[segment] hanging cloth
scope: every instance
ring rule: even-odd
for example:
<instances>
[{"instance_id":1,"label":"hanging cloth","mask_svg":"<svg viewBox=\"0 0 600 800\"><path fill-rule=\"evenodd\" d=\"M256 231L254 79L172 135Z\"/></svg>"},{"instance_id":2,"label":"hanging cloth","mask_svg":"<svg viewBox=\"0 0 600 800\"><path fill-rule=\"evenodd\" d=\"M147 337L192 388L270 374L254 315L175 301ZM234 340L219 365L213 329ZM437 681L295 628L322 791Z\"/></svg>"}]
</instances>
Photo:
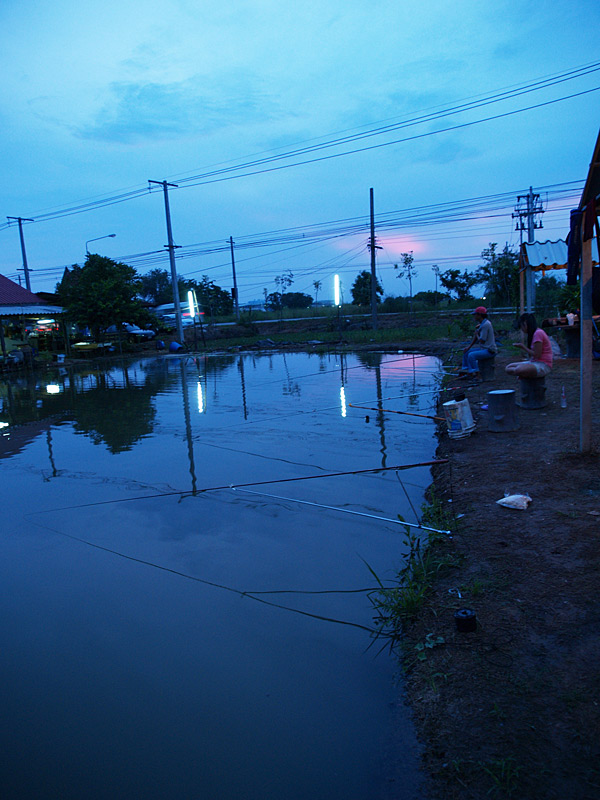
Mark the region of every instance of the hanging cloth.
<instances>
[{"instance_id":1,"label":"hanging cloth","mask_svg":"<svg viewBox=\"0 0 600 800\"><path fill-rule=\"evenodd\" d=\"M570 216L570 230L567 239L568 254L567 265L567 285L575 285L577 282L581 257L581 227L583 212L576 210L572 210Z\"/></svg>"}]
</instances>

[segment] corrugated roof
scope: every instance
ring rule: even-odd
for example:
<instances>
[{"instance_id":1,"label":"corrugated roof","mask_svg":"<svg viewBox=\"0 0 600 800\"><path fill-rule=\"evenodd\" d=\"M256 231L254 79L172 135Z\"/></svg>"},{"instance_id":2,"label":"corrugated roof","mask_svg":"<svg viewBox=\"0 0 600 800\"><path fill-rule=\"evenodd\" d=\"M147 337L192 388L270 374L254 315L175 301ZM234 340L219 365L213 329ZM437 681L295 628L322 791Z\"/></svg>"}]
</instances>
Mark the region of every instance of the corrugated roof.
<instances>
[{"instance_id":1,"label":"corrugated roof","mask_svg":"<svg viewBox=\"0 0 600 800\"><path fill-rule=\"evenodd\" d=\"M523 243L522 247L525 264L535 270L558 269L566 269L567 261L567 245L564 240L560 239L556 241L548 240L544 242ZM598 264L598 250L595 238L592 243L592 256L593 264Z\"/></svg>"},{"instance_id":2,"label":"corrugated roof","mask_svg":"<svg viewBox=\"0 0 600 800\"><path fill-rule=\"evenodd\" d=\"M64 313L64 309L61 307L44 304L18 305L16 304L10 304L6 305L0 305L0 318L12 316L45 317L54 317Z\"/></svg>"},{"instance_id":3,"label":"corrugated roof","mask_svg":"<svg viewBox=\"0 0 600 800\"><path fill-rule=\"evenodd\" d=\"M0 305L11 305L15 304L24 305L30 305L41 304L43 301L36 295L25 288L14 282L0 274Z\"/></svg>"}]
</instances>

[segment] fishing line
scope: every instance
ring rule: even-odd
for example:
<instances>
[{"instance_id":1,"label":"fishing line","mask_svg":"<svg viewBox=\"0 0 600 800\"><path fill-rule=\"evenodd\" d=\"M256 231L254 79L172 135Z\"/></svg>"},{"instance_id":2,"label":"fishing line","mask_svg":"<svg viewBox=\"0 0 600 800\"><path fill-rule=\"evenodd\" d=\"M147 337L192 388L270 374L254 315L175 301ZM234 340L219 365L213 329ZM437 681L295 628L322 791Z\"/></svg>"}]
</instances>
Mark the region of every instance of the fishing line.
<instances>
[{"instance_id":1,"label":"fishing line","mask_svg":"<svg viewBox=\"0 0 600 800\"><path fill-rule=\"evenodd\" d=\"M396 410L391 410L387 409L355 405L351 403L347 403L349 407L386 413L393 413L403 415L413 416L439 421L445 421L445 418L437 416L428 415L411 412Z\"/></svg>"},{"instance_id":2,"label":"fishing line","mask_svg":"<svg viewBox=\"0 0 600 800\"><path fill-rule=\"evenodd\" d=\"M257 596L253 593L241 590L194 576L175 569L117 551L113 549L67 533L43 524L34 520L33 524L51 531L61 536L129 561L172 574L179 577L215 588L221 589L272 607L288 611L315 619L360 629L379 636L380 632L375 629L361 624L329 617L305 611L267 600ZM345 593L343 589L317 592L296 592L305 594ZM381 586L370 589L364 589L348 590L348 593L369 592L380 590ZM29 517L33 514L28 514L24 517ZM270 592L262 592L259 594L266 594Z\"/></svg>"},{"instance_id":3,"label":"fishing line","mask_svg":"<svg viewBox=\"0 0 600 800\"><path fill-rule=\"evenodd\" d=\"M451 537L452 532L448 530L440 530L424 526L420 524L411 523L397 519L393 519L371 514L318 503L299 499L273 495L268 493L258 492L246 489L239 489L236 487L229 487L234 491L239 491L259 496L306 505L333 511L359 516L408 527L417 528L421 530L444 534Z\"/></svg>"},{"instance_id":4,"label":"fishing line","mask_svg":"<svg viewBox=\"0 0 600 800\"><path fill-rule=\"evenodd\" d=\"M321 478L363 474L430 466L438 464L447 463L448 459L440 459L419 463L387 467L383 467L323 474L251 482L237 485L229 484L192 490L183 490L131 497L106 500L32 512L30 514L41 514L90 507L121 503L139 500L152 499L174 496L178 496L182 499L196 496L203 493L227 489L236 489L251 486L265 485L316 479Z\"/></svg>"}]
</instances>

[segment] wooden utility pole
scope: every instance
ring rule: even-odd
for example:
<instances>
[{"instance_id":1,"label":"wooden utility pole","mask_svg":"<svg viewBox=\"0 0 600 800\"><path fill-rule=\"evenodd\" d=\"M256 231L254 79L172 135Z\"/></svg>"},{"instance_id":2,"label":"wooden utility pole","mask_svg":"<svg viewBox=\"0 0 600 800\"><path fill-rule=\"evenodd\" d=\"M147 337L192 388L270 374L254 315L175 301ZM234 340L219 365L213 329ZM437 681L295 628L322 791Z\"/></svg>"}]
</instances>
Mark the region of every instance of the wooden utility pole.
<instances>
[{"instance_id":1,"label":"wooden utility pole","mask_svg":"<svg viewBox=\"0 0 600 800\"><path fill-rule=\"evenodd\" d=\"M240 317L239 310L238 289L237 286L235 266L234 251L234 245L232 237L230 236L231 261L232 265L233 283L233 293L234 304L236 319L239 322Z\"/></svg>"},{"instance_id":2,"label":"wooden utility pole","mask_svg":"<svg viewBox=\"0 0 600 800\"><path fill-rule=\"evenodd\" d=\"M31 286L28 265L26 252L23 232L22 223L25 222L34 222L34 219L26 219L19 217L6 217L9 221L13 220L18 222L22 255L23 267L26 285L27 290L31 291Z\"/></svg>"},{"instance_id":3,"label":"wooden utility pole","mask_svg":"<svg viewBox=\"0 0 600 800\"><path fill-rule=\"evenodd\" d=\"M168 187L177 188L177 184L170 184L166 180L161 182L149 180L149 184L154 184L163 186L168 241L168 245L171 273L175 315L176 317L177 333L180 343L184 345L184 339L178 281L177 277L174 251L176 247L173 242L168 194Z\"/></svg>"},{"instance_id":4,"label":"wooden utility pole","mask_svg":"<svg viewBox=\"0 0 600 800\"><path fill-rule=\"evenodd\" d=\"M369 244L371 260L371 301L372 327L375 332L378 328L377 309L377 296L376 257L375 229L374 218L374 198L373 187L370 190L370 244Z\"/></svg>"}]
</instances>

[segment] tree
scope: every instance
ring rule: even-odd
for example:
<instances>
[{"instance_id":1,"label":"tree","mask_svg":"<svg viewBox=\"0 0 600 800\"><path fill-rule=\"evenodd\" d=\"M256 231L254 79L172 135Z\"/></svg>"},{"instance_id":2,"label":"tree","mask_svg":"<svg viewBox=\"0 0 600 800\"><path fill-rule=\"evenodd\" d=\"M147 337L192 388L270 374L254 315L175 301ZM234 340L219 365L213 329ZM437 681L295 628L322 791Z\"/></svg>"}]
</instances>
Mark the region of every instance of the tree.
<instances>
[{"instance_id":1,"label":"tree","mask_svg":"<svg viewBox=\"0 0 600 800\"><path fill-rule=\"evenodd\" d=\"M195 290L198 303L202 310L212 315L227 315L232 313L233 309L233 298L231 294L217 285L204 274L200 283L194 281L190 281L190 288Z\"/></svg>"},{"instance_id":2,"label":"tree","mask_svg":"<svg viewBox=\"0 0 600 800\"><path fill-rule=\"evenodd\" d=\"M144 318L146 311L137 296L140 291L140 279L134 268L106 257L95 254L89 254L83 267L76 264L70 270L66 270L62 280L57 284L56 289L60 304L66 309L68 319L82 325L90 326L97 341L103 330L113 324L118 325L123 322L135 323Z\"/></svg>"},{"instance_id":3,"label":"tree","mask_svg":"<svg viewBox=\"0 0 600 800\"><path fill-rule=\"evenodd\" d=\"M152 270L148 273L140 277L140 295L143 299L156 305L165 304L173 302L173 296L171 276L166 270L157 268Z\"/></svg>"},{"instance_id":4,"label":"tree","mask_svg":"<svg viewBox=\"0 0 600 800\"><path fill-rule=\"evenodd\" d=\"M518 253L505 244L504 248L500 253L496 252L497 243L490 243L489 247L483 250L481 256L485 263L477 271L480 284L485 285L485 293L490 305L503 306L512 306L517 305L519 298L519 260Z\"/></svg>"},{"instance_id":5,"label":"tree","mask_svg":"<svg viewBox=\"0 0 600 800\"><path fill-rule=\"evenodd\" d=\"M357 276L351 288L353 303L360 306L368 306L371 302L371 272L367 270L362 270ZM376 278L375 294L376 298L376 303L380 303L383 289Z\"/></svg>"},{"instance_id":6,"label":"tree","mask_svg":"<svg viewBox=\"0 0 600 800\"><path fill-rule=\"evenodd\" d=\"M410 253L401 253L401 259L402 265L394 264L394 269L398 271L397 278L407 278L409 282L409 307L412 306L412 278L417 275L416 269L414 266L414 258L411 251Z\"/></svg>"},{"instance_id":7,"label":"tree","mask_svg":"<svg viewBox=\"0 0 600 800\"><path fill-rule=\"evenodd\" d=\"M288 270L287 272L281 275L275 277L274 281L277 287L277 290L283 294L293 283L293 276L292 272Z\"/></svg>"},{"instance_id":8,"label":"tree","mask_svg":"<svg viewBox=\"0 0 600 800\"><path fill-rule=\"evenodd\" d=\"M290 292L281 294L281 302L284 308L309 308L313 303L313 298L308 294L300 292Z\"/></svg>"},{"instance_id":9,"label":"tree","mask_svg":"<svg viewBox=\"0 0 600 800\"><path fill-rule=\"evenodd\" d=\"M467 300L471 298L471 289L480 282L478 274L469 272L465 269L461 275L460 269L450 269L439 273L440 284L451 293L455 293L457 300Z\"/></svg>"},{"instance_id":10,"label":"tree","mask_svg":"<svg viewBox=\"0 0 600 800\"><path fill-rule=\"evenodd\" d=\"M313 281L313 287L315 291L315 305L317 304L318 300L318 294L320 290L322 287L322 283L320 280L317 280Z\"/></svg>"},{"instance_id":11,"label":"tree","mask_svg":"<svg viewBox=\"0 0 600 800\"><path fill-rule=\"evenodd\" d=\"M282 299L282 294L279 292L275 292L267 294L265 289L265 308L268 310L280 310L283 308Z\"/></svg>"}]
</instances>

